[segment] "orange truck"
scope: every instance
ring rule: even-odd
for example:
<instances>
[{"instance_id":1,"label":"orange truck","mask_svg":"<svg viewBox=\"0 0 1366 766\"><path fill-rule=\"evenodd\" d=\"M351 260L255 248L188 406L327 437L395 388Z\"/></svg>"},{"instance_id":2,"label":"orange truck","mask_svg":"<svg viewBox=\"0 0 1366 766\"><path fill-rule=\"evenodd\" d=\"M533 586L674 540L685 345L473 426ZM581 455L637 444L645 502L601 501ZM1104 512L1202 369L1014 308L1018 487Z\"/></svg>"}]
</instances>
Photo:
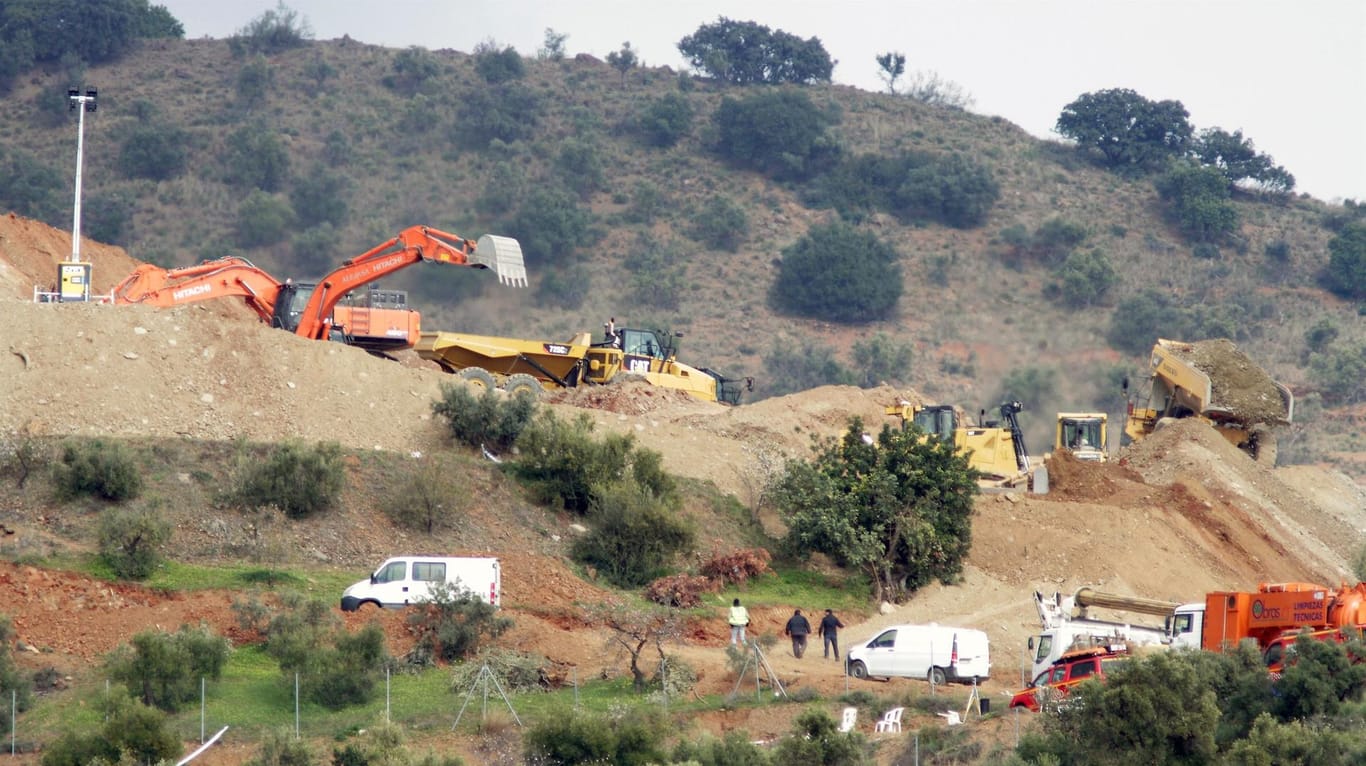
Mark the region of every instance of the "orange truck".
<instances>
[{"instance_id":1,"label":"orange truck","mask_svg":"<svg viewBox=\"0 0 1366 766\"><path fill-rule=\"evenodd\" d=\"M316 282L279 281L243 258L229 257L179 269L165 269L145 263L117 285L113 293L114 304L139 304L170 307L221 297L240 297L268 324L314 340L337 338L367 349L379 351L410 347L417 341L417 314L406 309L347 306L342 301L358 288L419 262L434 262L492 270L502 284L526 287L527 277L520 245L515 239L486 235L475 241L426 226L413 226L366 252L347 261Z\"/></svg>"},{"instance_id":2,"label":"orange truck","mask_svg":"<svg viewBox=\"0 0 1366 766\"><path fill-rule=\"evenodd\" d=\"M1208 592L1204 603L1179 606L1172 620L1172 645L1218 651L1247 639L1253 639L1264 650L1278 638L1304 630L1322 631L1366 624L1366 584L1343 585L1336 589L1313 583L1289 582L1285 583L1261 583L1255 592Z\"/></svg>"}]
</instances>

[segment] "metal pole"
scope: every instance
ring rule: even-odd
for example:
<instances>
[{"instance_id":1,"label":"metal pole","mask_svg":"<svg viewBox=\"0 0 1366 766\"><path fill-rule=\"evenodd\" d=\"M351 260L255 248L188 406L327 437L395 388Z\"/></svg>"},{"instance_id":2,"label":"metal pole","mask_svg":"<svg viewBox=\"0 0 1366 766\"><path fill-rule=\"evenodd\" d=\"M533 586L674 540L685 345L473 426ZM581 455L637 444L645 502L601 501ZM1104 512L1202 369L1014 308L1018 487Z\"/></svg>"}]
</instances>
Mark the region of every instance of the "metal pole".
<instances>
[{"instance_id":1,"label":"metal pole","mask_svg":"<svg viewBox=\"0 0 1366 766\"><path fill-rule=\"evenodd\" d=\"M295 677L295 714L296 740L300 738L300 717L299 686L299 675L296 670Z\"/></svg>"},{"instance_id":2,"label":"metal pole","mask_svg":"<svg viewBox=\"0 0 1366 766\"><path fill-rule=\"evenodd\" d=\"M76 165L74 217L72 241L72 262L80 262L81 214L82 164L83 156L83 127L86 97L82 96L74 96L79 111L78 122L78 145Z\"/></svg>"},{"instance_id":3,"label":"metal pole","mask_svg":"<svg viewBox=\"0 0 1366 766\"><path fill-rule=\"evenodd\" d=\"M11 715L11 754L13 757L16 753L17 706L17 690L12 690Z\"/></svg>"},{"instance_id":4,"label":"metal pole","mask_svg":"<svg viewBox=\"0 0 1366 766\"><path fill-rule=\"evenodd\" d=\"M391 670L386 664L386 723L391 723Z\"/></svg>"},{"instance_id":5,"label":"metal pole","mask_svg":"<svg viewBox=\"0 0 1366 766\"><path fill-rule=\"evenodd\" d=\"M205 678L201 676L201 744L204 743L206 735L205 724L205 708L206 704L205 691Z\"/></svg>"}]
</instances>

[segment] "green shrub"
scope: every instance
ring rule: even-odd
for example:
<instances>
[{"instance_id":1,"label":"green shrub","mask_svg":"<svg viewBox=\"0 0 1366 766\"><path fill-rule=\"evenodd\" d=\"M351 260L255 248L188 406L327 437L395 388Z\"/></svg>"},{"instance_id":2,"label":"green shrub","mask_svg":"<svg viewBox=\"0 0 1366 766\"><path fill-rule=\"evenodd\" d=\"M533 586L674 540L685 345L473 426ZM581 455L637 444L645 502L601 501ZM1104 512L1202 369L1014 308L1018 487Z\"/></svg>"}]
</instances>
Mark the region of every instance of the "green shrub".
<instances>
[{"instance_id":1,"label":"green shrub","mask_svg":"<svg viewBox=\"0 0 1366 766\"><path fill-rule=\"evenodd\" d=\"M264 460L254 461L240 469L236 479L237 489L230 493L230 500L240 505L255 508L274 506L291 518L300 518L331 509L339 500L345 478L340 446L335 443L326 443L310 446L293 441L273 446Z\"/></svg>"},{"instance_id":2,"label":"green shrub","mask_svg":"<svg viewBox=\"0 0 1366 766\"><path fill-rule=\"evenodd\" d=\"M242 66L237 78L236 87L237 98L243 107L247 109L255 108L264 104L274 81L274 75L265 56L258 53L252 60Z\"/></svg>"},{"instance_id":3,"label":"green shrub","mask_svg":"<svg viewBox=\"0 0 1366 766\"><path fill-rule=\"evenodd\" d=\"M107 662L107 670L111 679L126 686L143 704L173 713L199 697L201 679L218 680L230 654L230 644L226 638L216 635L206 626L195 628L182 626L175 634L155 630L139 633L113 653Z\"/></svg>"},{"instance_id":4,"label":"green shrub","mask_svg":"<svg viewBox=\"0 0 1366 766\"><path fill-rule=\"evenodd\" d=\"M340 249L340 231L330 223L323 223L294 233L289 242L289 247L292 258L290 267L300 274L320 275L327 273L337 265L335 255Z\"/></svg>"},{"instance_id":5,"label":"green shrub","mask_svg":"<svg viewBox=\"0 0 1366 766\"><path fill-rule=\"evenodd\" d=\"M486 150L495 140L507 144L530 138L534 133L542 112L541 100L531 89L518 82L507 82L498 85L477 87L464 95L459 119L454 124L452 138L455 143L473 150Z\"/></svg>"},{"instance_id":6,"label":"green shrub","mask_svg":"<svg viewBox=\"0 0 1366 766\"><path fill-rule=\"evenodd\" d=\"M722 195L713 195L708 200L700 214L692 221L691 234L709 247L728 252L736 252L745 240L749 231L748 217L744 209L729 197Z\"/></svg>"},{"instance_id":7,"label":"green shrub","mask_svg":"<svg viewBox=\"0 0 1366 766\"><path fill-rule=\"evenodd\" d=\"M564 309L572 310L580 308L592 290L593 281L590 272L580 263L566 265L552 268L546 270L536 289L536 298L540 303Z\"/></svg>"},{"instance_id":8,"label":"green shrub","mask_svg":"<svg viewBox=\"0 0 1366 766\"><path fill-rule=\"evenodd\" d=\"M764 396L778 396L826 385L854 385L857 381L857 376L837 360L832 349L809 342L794 343L776 340L764 356L765 377L762 382Z\"/></svg>"},{"instance_id":9,"label":"green shrub","mask_svg":"<svg viewBox=\"0 0 1366 766\"><path fill-rule=\"evenodd\" d=\"M632 764L665 763L667 756L663 749L664 734L670 728L652 711L639 711L612 718L570 710L550 714L527 730L523 740L525 755L528 763L567 766L578 764Z\"/></svg>"},{"instance_id":10,"label":"green shrub","mask_svg":"<svg viewBox=\"0 0 1366 766\"><path fill-rule=\"evenodd\" d=\"M289 152L280 136L262 123L253 123L238 129L228 136L224 153L219 158L220 167L224 168L224 177L227 182L243 189L258 189L269 192L280 191L289 175Z\"/></svg>"},{"instance_id":11,"label":"green shrub","mask_svg":"<svg viewBox=\"0 0 1366 766\"><path fill-rule=\"evenodd\" d=\"M70 224L70 199L61 180L63 174L31 153L17 148L0 146L0 206L6 207L21 215L51 223L59 223L64 219Z\"/></svg>"},{"instance_id":12,"label":"green shrub","mask_svg":"<svg viewBox=\"0 0 1366 766\"><path fill-rule=\"evenodd\" d=\"M892 194L891 200L892 210L901 220L911 221L926 220L939 222L957 228L969 228L980 225L984 221L1000 195L999 186L989 168L969 157L957 153L944 157L939 157L910 169Z\"/></svg>"},{"instance_id":13,"label":"green shrub","mask_svg":"<svg viewBox=\"0 0 1366 766\"><path fill-rule=\"evenodd\" d=\"M166 714L130 698L122 688L100 693L96 707L104 711L102 722L95 731L86 733L68 730L43 749L42 766L84 766L95 763L159 763L176 761L183 752L181 741L171 727Z\"/></svg>"},{"instance_id":14,"label":"green shrub","mask_svg":"<svg viewBox=\"0 0 1366 766\"><path fill-rule=\"evenodd\" d=\"M453 527L460 519L461 500L467 493L458 478L459 474L448 465L425 456L413 469L392 479L397 486L389 490L381 502L383 511L400 526L432 534L439 529Z\"/></svg>"},{"instance_id":15,"label":"green shrub","mask_svg":"<svg viewBox=\"0 0 1366 766\"><path fill-rule=\"evenodd\" d=\"M594 141L571 137L563 140L554 162L554 166L567 188L576 192L580 198L586 198L605 186L605 165L600 148Z\"/></svg>"},{"instance_id":16,"label":"green shrub","mask_svg":"<svg viewBox=\"0 0 1366 766\"><path fill-rule=\"evenodd\" d=\"M471 447L482 446L497 453L508 451L529 424L537 409L533 396L508 396L493 389L477 392L472 387L459 382L440 384L441 399L432 404L433 413L444 418L449 426L451 436L455 441Z\"/></svg>"},{"instance_id":17,"label":"green shrub","mask_svg":"<svg viewBox=\"0 0 1366 766\"><path fill-rule=\"evenodd\" d=\"M281 610L272 617L266 631L265 651L279 662L283 680L292 685L297 672L302 697L333 710L368 702L372 699L390 659L385 649L385 636L378 623L371 623L355 634L341 629L332 605L291 592L281 596Z\"/></svg>"},{"instance_id":18,"label":"green shrub","mask_svg":"<svg viewBox=\"0 0 1366 766\"><path fill-rule=\"evenodd\" d=\"M844 323L864 323L888 318L894 311L903 289L899 255L894 248L871 233L841 221L830 224L813 226L804 237L783 251L776 278L769 291L769 302L777 310L794 315Z\"/></svg>"},{"instance_id":19,"label":"green shrub","mask_svg":"<svg viewBox=\"0 0 1366 766\"><path fill-rule=\"evenodd\" d=\"M694 111L687 97L680 93L671 92L653 101L642 109L637 119L637 127L641 134L650 145L667 148L673 146L691 131Z\"/></svg>"},{"instance_id":20,"label":"green shrub","mask_svg":"<svg viewBox=\"0 0 1366 766\"><path fill-rule=\"evenodd\" d=\"M11 619L6 615L0 615L0 690L13 691L12 704L0 704L0 728L7 731L12 730L14 723L12 715L16 711L21 713L32 707L34 682L23 674L16 664L13 655L13 649L17 637Z\"/></svg>"},{"instance_id":21,"label":"green shrub","mask_svg":"<svg viewBox=\"0 0 1366 766\"><path fill-rule=\"evenodd\" d=\"M641 587L664 574L676 556L691 549L695 534L685 521L636 484L619 482L609 486L598 488L588 516L592 531L575 541L572 552L576 560L594 567L610 582L624 588Z\"/></svg>"},{"instance_id":22,"label":"green shrub","mask_svg":"<svg viewBox=\"0 0 1366 766\"><path fill-rule=\"evenodd\" d=\"M1177 163L1155 182L1161 198L1168 204L1168 215L1182 232L1196 242L1215 242L1221 240L1234 231L1238 224L1237 210L1231 205L1228 181L1219 170L1209 167L1199 167L1184 163Z\"/></svg>"},{"instance_id":23,"label":"green shrub","mask_svg":"<svg viewBox=\"0 0 1366 766\"><path fill-rule=\"evenodd\" d=\"M694 763L700 766L768 766L772 763L767 752L752 742L750 737L743 730L729 730L719 739L707 732L695 740L684 739L677 744L673 753L673 763Z\"/></svg>"},{"instance_id":24,"label":"green shrub","mask_svg":"<svg viewBox=\"0 0 1366 766\"><path fill-rule=\"evenodd\" d=\"M0 439L0 475L12 476L15 480L18 488L22 489L30 476L50 459L48 448L44 443L32 436L22 433Z\"/></svg>"},{"instance_id":25,"label":"green shrub","mask_svg":"<svg viewBox=\"0 0 1366 766\"><path fill-rule=\"evenodd\" d=\"M295 181L289 195L291 205L299 222L307 227L326 223L341 228L347 221L348 205L345 195L347 180L321 164L314 166L308 174ZM335 255L330 258L335 262Z\"/></svg>"},{"instance_id":26,"label":"green shrub","mask_svg":"<svg viewBox=\"0 0 1366 766\"><path fill-rule=\"evenodd\" d=\"M576 196L560 188L536 188L529 194L508 226L508 235L519 239L528 266L540 266L573 263L578 245L591 245L590 227L593 219L590 211L580 206Z\"/></svg>"},{"instance_id":27,"label":"green shrub","mask_svg":"<svg viewBox=\"0 0 1366 766\"><path fill-rule=\"evenodd\" d=\"M319 762L308 741L297 737L292 729L281 728L266 733L255 756L246 762L246 766L315 766ZM355 766L369 766L370 761L366 760L355 764ZM342 766L341 762L333 766Z\"/></svg>"},{"instance_id":28,"label":"green shrub","mask_svg":"<svg viewBox=\"0 0 1366 766\"><path fill-rule=\"evenodd\" d=\"M101 557L120 578L135 580L145 579L153 573L162 561L161 549L171 538L172 526L153 510L125 510L118 508L112 508L103 512L100 522L99 545Z\"/></svg>"},{"instance_id":29,"label":"green shrub","mask_svg":"<svg viewBox=\"0 0 1366 766\"><path fill-rule=\"evenodd\" d=\"M287 7L281 0L276 9L266 11L254 18L229 39L229 46L233 53L238 56L251 53L273 54L304 45L313 36L306 19L300 19L298 12Z\"/></svg>"},{"instance_id":30,"label":"green shrub","mask_svg":"<svg viewBox=\"0 0 1366 766\"><path fill-rule=\"evenodd\" d=\"M869 762L863 737L856 733L843 734L838 731L836 722L820 709L813 708L801 713L793 724L791 736L782 738L773 752L773 758L776 763L792 764L799 763L817 763L832 766L858 766Z\"/></svg>"},{"instance_id":31,"label":"green shrub","mask_svg":"<svg viewBox=\"0 0 1366 766\"><path fill-rule=\"evenodd\" d=\"M853 344L853 353L857 386L870 388L887 383L900 383L909 380L914 347L911 342L897 342L885 333L879 332L870 338L857 340Z\"/></svg>"},{"instance_id":32,"label":"green shrub","mask_svg":"<svg viewBox=\"0 0 1366 766\"><path fill-rule=\"evenodd\" d=\"M1357 221L1345 225L1340 232L1329 241L1328 248L1330 253L1329 260L1324 272L1325 280L1330 289L1345 298L1358 300L1366 299L1366 221Z\"/></svg>"},{"instance_id":33,"label":"green shrub","mask_svg":"<svg viewBox=\"0 0 1366 766\"><path fill-rule=\"evenodd\" d=\"M115 186L90 195L83 204L83 236L100 242L125 245L131 228L135 201L133 196L130 192Z\"/></svg>"},{"instance_id":34,"label":"green shrub","mask_svg":"<svg viewBox=\"0 0 1366 766\"><path fill-rule=\"evenodd\" d=\"M382 80L384 85L400 93L411 96L420 92L435 78L440 74L441 65L433 54L421 46L411 46L396 54L392 67L393 73Z\"/></svg>"},{"instance_id":35,"label":"green shrub","mask_svg":"<svg viewBox=\"0 0 1366 766\"><path fill-rule=\"evenodd\" d=\"M520 79L525 76L525 66L521 57L513 47L509 45L500 49L495 42L487 41L476 45L474 50L475 70L486 83L494 85Z\"/></svg>"},{"instance_id":36,"label":"green shrub","mask_svg":"<svg viewBox=\"0 0 1366 766\"><path fill-rule=\"evenodd\" d=\"M629 468L629 455L635 444L631 435L607 434L600 442L593 437L593 420L584 412L571 420L558 418L550 410L542 410L516 440L521 455L511 468L514 474L531 488L541 502L558 504L566 510L581 514L588 513L599 488L621 480Z\"/></svg>"},{"instance_id":37,"label":"green shrub","mask_svg":"<svg viewBox=\"0 0 1366 766\"><path fill-rule=\"evenodd\" d=\"M1056 215L1040 225L1028 240L1027 249L1031 256L1044 263L1058 263L1063 261L1090 236L1083 224Z\"/></svg>"},{"instance_id":38,"label":"green shrub","mask_svg":"<svg viewBox=\"0 0 1366 766\"><path fill-rule=\"evenodd\" d=\"M1311 352L1322 352L1339 336L1339 330L1336 324L1329 318L1324 318L1315 323L1304 335L1304 342L1307 349Z\"/></svg>"},{"instance_id":39,"label":"green shrub","mask_svg":"<svg viewBox=\"0 0 1366 766\"><path fill-rule=\"evenodd\" d=\"M144 121L129 130L120 143L117 167L122 174L130 178L144 178L157 181L167 180L178 176L184 172L190 151L188 132L178 126L161 121Z\"/></svg>"},{"instance_id":40,"label":"green shrub","mask_svg":"<svg viewBox=\"0 0 1366 766\"><path fill-rule=\"evenodd\" d=\"M245 248L261 247L275 244L282 240L292 226L295 219L294 212L287 201L279 196L255 189L239 204L235 228L236 238L239 245Z\"/></svg>"},{"instance_id":41,"label":"green shrub","mask_svg":"<svg viewBox=\"0 0 1366 766\"><path fill-rule=\"evenodd\" d=\"M59 461L53 467L53 480L59 497L67 501L84 494L115 503L135 498L142 492L143 480L131 452L120 443L97 439L87 442L66 443L63 447Z\"/></svg>"},{"instance_id":42,"label":"green shrub","mask_svg":"<svg viewBox=\"0 0 1366 766\"><path fill-rule=\"evenodd\" d=\"M512 619L500 616L497 608L487 603L478 595L462 589L458 590L445 583L432 585L430 598L411 606L407 622L416 637L417 643L430 657L446 662L459 661L478 653L482 643L496 638L512 626Z\"/></svg>"},{"instance_id":43,"label":"green shrub","mask_svg":"<svg viewBox=\"0 0 1366 766\"><path fill-rule=\"evenodd\" d=\"M1348 346L1310 355L1309 372L1310 378L1320 390L1326 402L1343 405L1366 401L1366 360L1366 343L1354 347Z\"/></svg>"},{"instance_id":44,"label":"green shrub","mask_svg":"<svg viewBox=\"0 0 1366 766\"><path fill-rule=\"evenodd\" d=\"M628 222L652 225L666 208L667 200L659 186L647 180L637 182L630 198L630 206L624 214Z\"/></svg>"},{"instance_id":45,"label":"green shrub","mask_svg":"<svg viewBox=\"0 0 1366 766\"><path fill-rule=\"evenodd\" d=\"M1118 284L1119 277L1105 253L1098 248L1073 251L1053 273L1054 281L1045 288L1045 296L1059 301L1065 306L1072 309L1082 309L1103 304L1112 288Z\"/></svg>"},{"instance_id":46,"label":"green shrub","mask_svg":"<svg viewBox=\"0 0 1366 766\"><path fill-rule=\"evenodd\" d=\"M716 149L721 156L737 167L750 168L776 179L797 180L807 178L826 166L837 153L835 140L827 134L827 128L837 121L820 108L803 91L764 89L739 99L726 97L714 113L713 122L716 133Z\"/></svg>"}]
</instances>

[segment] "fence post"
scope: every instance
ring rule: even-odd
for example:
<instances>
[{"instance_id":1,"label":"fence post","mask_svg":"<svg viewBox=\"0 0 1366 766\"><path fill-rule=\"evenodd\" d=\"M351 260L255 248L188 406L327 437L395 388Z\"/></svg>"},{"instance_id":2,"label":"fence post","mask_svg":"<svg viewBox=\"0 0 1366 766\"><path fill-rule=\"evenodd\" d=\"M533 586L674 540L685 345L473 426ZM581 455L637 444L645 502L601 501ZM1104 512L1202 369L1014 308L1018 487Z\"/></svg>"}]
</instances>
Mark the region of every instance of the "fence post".
<instances>
[{"instance_id":1,"label":"fence post","mask_svg":"<svg viewBox=\"0 0 1366 766\"><path fill-rule=\"evenodd\" d=\"M204 743L206 735L205 726L206 690L205 678L201 676L201 744Z\"/></svg>"},{"instance_id":2,"label":"fence post","mask_svg":"<svg viewBox=\"0 0 1366 766\"><path fill-rule=\"evenodd\" d=\"M299 687L299 674L296 670L294 687L295 695L295 728L296 740L300 738L300 710Z\"/></svg>"},{"instance_id":3,"label":"fence post","mask_svg":"<svg viewBox=\"0 0 1366 766\"><path fill-rule=\"evenodd\" d=\"M391 670L386 663L385 672L386 670L386 723L391 723Z\"/></svg>"}]
</instances>

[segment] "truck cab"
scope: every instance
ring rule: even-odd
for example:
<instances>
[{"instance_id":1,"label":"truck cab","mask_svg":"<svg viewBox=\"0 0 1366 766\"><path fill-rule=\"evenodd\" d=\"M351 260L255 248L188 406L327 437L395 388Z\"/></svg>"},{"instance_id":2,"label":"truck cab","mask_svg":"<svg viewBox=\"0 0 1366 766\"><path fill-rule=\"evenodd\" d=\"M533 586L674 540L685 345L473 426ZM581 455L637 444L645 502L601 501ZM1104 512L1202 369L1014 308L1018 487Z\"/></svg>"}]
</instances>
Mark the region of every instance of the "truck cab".
<instances>
[{"instance_id":1,"label":"truck cab","mask_svg":"<svg viewBox=\"0 0 1366 766\"><path fill-rule=\"evenodd\" d=\"M1104 413L1072 413L1064 412L1057 415L1055 451L1067 450L1075 457L1083 461L1106 462L1108 454L1107 434L1108 428L1108 415Z\"/></svg>"},{"instance_id":2,"label":"truck cab","mask_svg":"<svg viewBox=\"0 0 1366 766\"><path fill-rule=\"evenodd\" d=\"M1009 708L1023 707L1036 713L1049 704L1057 705L1066 698L1071 688L1089 679L1101 681L1119 665L1129 660L1130 656L1125 645L1117 644L1073 650L1064 654L1047 669L1037 675L1026 688L1014 693Z\"/></svg>"}]
</instances>

